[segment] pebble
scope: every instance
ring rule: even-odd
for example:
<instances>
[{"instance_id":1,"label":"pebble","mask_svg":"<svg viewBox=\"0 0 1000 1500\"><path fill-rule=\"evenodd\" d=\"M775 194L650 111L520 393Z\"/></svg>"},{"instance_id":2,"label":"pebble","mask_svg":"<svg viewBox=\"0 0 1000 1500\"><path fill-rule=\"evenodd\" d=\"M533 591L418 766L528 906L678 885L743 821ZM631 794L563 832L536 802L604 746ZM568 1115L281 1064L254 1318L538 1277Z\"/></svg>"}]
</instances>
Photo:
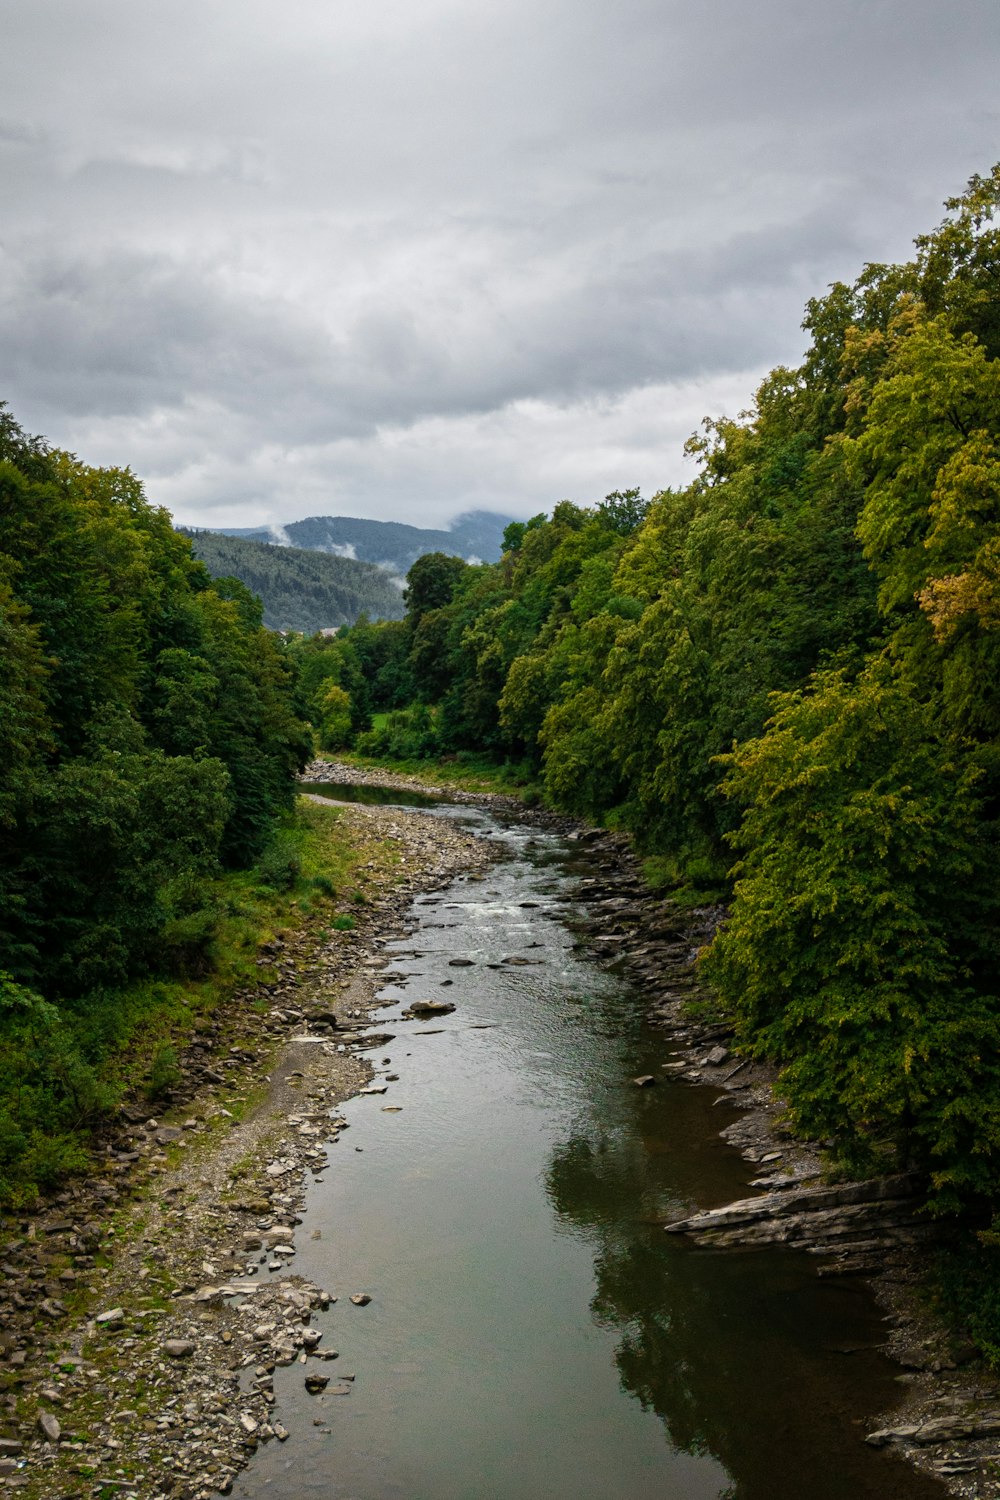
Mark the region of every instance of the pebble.
<instances>
[{"instance_id":1,"label":"pebble","mask_svg":"<svg viewBox=\"0 0 1000 1500\"><path fill-rule=\"evenodd\" d=\"M164 1352L172 1359L182 1359L187 1358L194 1354L196 1346L193 1340L187 1339L172 1338L165 1341L163 1345Z\"/></svg>"}]
</instances>

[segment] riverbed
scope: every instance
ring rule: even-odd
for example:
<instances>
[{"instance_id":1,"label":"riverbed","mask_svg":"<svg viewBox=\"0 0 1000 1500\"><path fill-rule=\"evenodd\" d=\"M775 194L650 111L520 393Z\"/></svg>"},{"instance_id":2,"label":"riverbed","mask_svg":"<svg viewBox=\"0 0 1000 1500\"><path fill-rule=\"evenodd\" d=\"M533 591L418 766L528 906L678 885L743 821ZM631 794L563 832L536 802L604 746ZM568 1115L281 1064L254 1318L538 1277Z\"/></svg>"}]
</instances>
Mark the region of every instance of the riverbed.
<instances>
[{"instance_id":1,"label":"riverbed","mask_svg":"<svg viewBox=\"0 0 1000 1500\"><path fill-rule=\"evenodd\" d=\"M585 846L496 813L442 803L425 811L498 844L500 860L484 875L463 876L414 902L409 936L387 946L376 1043L369 1052L379 1088L341 1107L350 1129L329 1151L330 1169L310 1186L296 1237L296 1272L338 1299L312 1321L336 1359L292 1364L273 1372L277 1408L292 1441L262 1447L234 1487L243 1500L479 1500L803 1500L912 1500L944 1494L941 1486L861 1441L873 1418L894 1403L898 1370L878 1351L886 1331L869 1293L855 1280L821 1281L811 1258L779 1251L709 1255L662 1231L665 1221L748 1193L748 1164L718 1136L735 1111L715 1093L669 1080L670 1044L646 1024L643 998L615 972L595 965L574 928L576 882L589 873ZM437 1019L403 1019L410 1004L423 1000L453 1002L455 1010ZM330 1382L312 1395L303 1381L319 1369Z\"/></svg>"}]
</instances>

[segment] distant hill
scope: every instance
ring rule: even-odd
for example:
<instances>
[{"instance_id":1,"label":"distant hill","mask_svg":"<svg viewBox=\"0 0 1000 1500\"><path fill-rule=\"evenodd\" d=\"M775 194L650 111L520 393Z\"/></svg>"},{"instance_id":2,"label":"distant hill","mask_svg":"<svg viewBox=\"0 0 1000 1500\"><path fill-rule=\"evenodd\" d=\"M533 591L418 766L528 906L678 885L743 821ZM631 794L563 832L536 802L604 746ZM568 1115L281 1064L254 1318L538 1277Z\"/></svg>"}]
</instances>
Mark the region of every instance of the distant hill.
<instances>
[{"instance_id":1,"label":"distant hill","mask_svg":"<svg viewBox=\"0 0 1000 1500\"><path fill-rule=\"evenodd\" d=\"M308 518L282 527L225 528L219 534L331 554L376 564L404 575L416 558L428 552L439 551L467 559L494 563L501 556L503 531L513 518L496 513L476 511L460 516L445 530L422 528L399 522L334 516Z\"/></svg>"},{"instance_id":2,"label":"distant hill","mask_svg":"<svg viewBox=\"0 0 1000 1500\"><path fill-rule=\"evenodd\" d=\"M213 576L236 576L262 599L265 623L269 628L301 631L307 634L353 622L363 612L371 619L400 619L405 613L400 591L387 572L369 562L272 543L247 537L180 528L191 538L195 555L204 562Z\"/></svg>"}]
</instances>

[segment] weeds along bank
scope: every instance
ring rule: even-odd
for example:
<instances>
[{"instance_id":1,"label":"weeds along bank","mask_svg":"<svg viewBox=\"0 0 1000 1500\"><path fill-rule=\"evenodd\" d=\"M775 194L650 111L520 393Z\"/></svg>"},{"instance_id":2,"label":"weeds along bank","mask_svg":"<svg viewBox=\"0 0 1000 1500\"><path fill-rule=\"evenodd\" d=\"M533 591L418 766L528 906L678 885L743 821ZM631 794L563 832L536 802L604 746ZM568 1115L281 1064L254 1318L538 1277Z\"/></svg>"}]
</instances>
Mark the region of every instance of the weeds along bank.
<instances>
[{"instance_id":1,"label":"weeds along bank","mask_svg":"<svg viewBox=\"0 0 1000 1500\"><path fill-rule=\"evenodd\" d=\"M298 703L327 749L400 759L454 757L468 769L485 754L524 778L555 808L631 831L661 877L705 894L731 889L731 918L704 965L744 1050L779 1062L793 1121L854 1170L918 1169L933 1211L982 1228L973 1283L992 1273L991 1224L1000 1192L1000 1006L995 938L1000 876L996 845L1000 758L1000 229L1000 169L974 179L905 265L866 265L854 285L838 284L806 306L807 351L800 368L772 370L743 416L708 421L689 446L698 471L690 486L643 500L636 490L617 491L590 509L563 502L550 515L509 526L501 562L479 566L431 553L410 569L404 621L344 629L333 642L298 641ZM970 1307L983 1342L1000 1341L991 1309Z\"/></svg>"}]
</instances>

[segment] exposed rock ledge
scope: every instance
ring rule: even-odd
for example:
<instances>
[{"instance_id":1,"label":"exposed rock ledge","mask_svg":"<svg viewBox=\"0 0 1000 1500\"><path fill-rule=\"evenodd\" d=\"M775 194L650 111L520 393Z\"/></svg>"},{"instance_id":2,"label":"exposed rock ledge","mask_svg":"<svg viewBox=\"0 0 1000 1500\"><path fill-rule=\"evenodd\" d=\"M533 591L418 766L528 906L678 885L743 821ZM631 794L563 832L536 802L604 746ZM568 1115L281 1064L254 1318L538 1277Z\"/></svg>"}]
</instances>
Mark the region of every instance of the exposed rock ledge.
<instances>
[{"instance_id":1,"label":"exposed rock ledge","mask_svg":"<svg viewBox=\"0 0 1000 1500\"><path fill-rule=\"evenodd\" d=\"M778 1244L819 1254L867 1251L875 1244L907 1244L934 1236L937 1228L921 1214L918 1178L904 1174L869 1181L835 1186L794 1186L755 1197L738 1200L718 1209L704 1211L664 1226L668 1232L688 1234L700 1245L722 1248L732 1246L755 1248Z\"/></svg>"}]
</instances>

